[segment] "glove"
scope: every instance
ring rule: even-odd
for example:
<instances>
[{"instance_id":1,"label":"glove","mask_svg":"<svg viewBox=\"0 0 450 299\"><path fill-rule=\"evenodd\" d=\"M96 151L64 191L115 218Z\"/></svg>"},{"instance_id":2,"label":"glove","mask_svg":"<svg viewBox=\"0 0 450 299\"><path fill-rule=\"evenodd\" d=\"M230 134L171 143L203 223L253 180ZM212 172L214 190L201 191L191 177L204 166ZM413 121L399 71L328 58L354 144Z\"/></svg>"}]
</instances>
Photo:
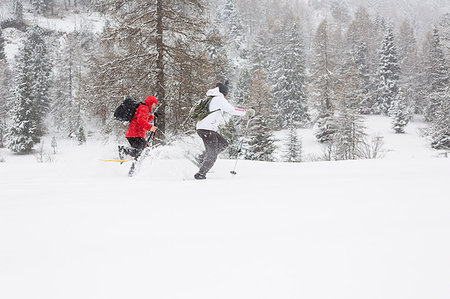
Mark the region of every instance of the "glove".
<instances>
[{"instance_id":1,"label":"glove","mask_svg":"<svg viewBox=\"0 0 450 299\"><path fill-rule=\"evenodd\" d=\"M255 116L255 110L251 108L249 109L247 109L246 112L246 116L249 116L251 118Z\"/></svg>"}]
</instances>

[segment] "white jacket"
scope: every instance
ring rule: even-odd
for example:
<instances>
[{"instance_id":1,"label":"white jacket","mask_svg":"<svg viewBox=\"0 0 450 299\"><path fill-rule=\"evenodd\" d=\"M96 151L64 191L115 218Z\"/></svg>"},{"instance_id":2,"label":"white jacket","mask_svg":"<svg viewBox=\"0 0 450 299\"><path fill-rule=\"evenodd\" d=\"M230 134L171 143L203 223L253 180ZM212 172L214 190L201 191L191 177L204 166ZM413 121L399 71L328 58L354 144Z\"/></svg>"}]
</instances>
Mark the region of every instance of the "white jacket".
<instances>
[{"instance_id":1,"label":"white jacket","mask_svg":"<svg viewBox=\"0 0 450 299\"><path fill-rule=\"evenodd\" d=\"M214 96L209 105L209 111L215 111L203 119L197 122L196 127L197 130L200 129L216 131L217 133L219 125L226 123L223 118L223 112L226 112L232 115L238 115L242 116L246 114L246 111L243 109L238 109L234 107L228 102L220 91L218 87L207 91L206 96Z\"/></svg>"}]
</instances>

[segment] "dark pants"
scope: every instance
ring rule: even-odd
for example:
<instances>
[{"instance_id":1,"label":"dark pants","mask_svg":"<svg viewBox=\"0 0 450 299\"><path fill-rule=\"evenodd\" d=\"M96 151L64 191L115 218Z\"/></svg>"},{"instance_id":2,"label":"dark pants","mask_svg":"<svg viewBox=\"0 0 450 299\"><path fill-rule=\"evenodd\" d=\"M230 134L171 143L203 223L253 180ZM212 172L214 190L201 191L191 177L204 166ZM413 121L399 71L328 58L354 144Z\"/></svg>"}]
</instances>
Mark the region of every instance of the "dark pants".
<instances>
[{"instance_id":1,"label":"dark pants","mask_svg":"<svg viewBox=\"0 0 450 299\"><path fill-rule=\"evenodd\" d=\"M145 138L137 137L127 137L127 139L130 144L132 148L124 148L124 153L133 157L137 158L145 147L147 143L146 139Z\"/></svg>"},{"instance_id":2,"label":"dark pants","mask_svg":"<svg viewBox=\"0 0 450 299\"><path fill-rule=\"evenodd\" d=\"M218 154L224 150L228 146L228 142L218 133L214 131L208 130L198 129L197 133L202 139L205 147L205 151L203 156L204 158L200 168L199 173L205 175L213 166L217 158Z\"/></svg>"}]
</instances>

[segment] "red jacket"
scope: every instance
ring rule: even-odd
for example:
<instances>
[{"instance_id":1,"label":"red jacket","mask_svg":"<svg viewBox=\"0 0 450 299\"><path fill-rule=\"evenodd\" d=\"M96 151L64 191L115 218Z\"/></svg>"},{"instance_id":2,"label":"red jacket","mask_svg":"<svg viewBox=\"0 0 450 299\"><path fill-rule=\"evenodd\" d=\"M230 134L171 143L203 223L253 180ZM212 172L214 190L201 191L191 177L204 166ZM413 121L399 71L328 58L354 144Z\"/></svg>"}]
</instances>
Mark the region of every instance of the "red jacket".
<instances>
[{"instance_id":1,"label":"red jacket","mask_svg":"<svg viewBox=\"0 0 450 299\"><path fill-rule=\"evenodd\" d=\"M153 103L157 104L157 99L152 96L148 96L145 100L145 105L139 105L132 120L131 120L127 131L125 137L138 137L145 138L145 132L150 130L153 126L148 123L154 119L154 115L149 115L151 107Z\"/></svg>"}]
</instances>

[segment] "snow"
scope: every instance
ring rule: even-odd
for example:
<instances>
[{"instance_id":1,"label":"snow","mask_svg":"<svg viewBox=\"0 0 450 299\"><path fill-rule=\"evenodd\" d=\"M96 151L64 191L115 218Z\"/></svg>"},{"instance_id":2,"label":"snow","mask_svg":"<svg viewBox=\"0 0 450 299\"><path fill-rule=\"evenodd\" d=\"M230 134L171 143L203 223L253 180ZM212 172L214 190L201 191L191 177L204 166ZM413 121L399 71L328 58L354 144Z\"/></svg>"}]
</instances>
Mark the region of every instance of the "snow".
<instances>
[{"instance_id":1,"label":"snow","mask_svg":"<svg viewBox=\"0 0 450 299\"><path fill-rule=\"evenodd\" d=\"M91 141L81 147L69 141L58 141L57 155L51 154L50 141L44 143L44 157L53 159L52 163L37 163L35 155L19 156L0 148L0 156L7 161L0 164L0 298L16 299L31 298L86 298L196 298L318 298L447 299L450 294L450 216L449 187L450 179L450 159L436 158L434 152L423 144L416 131L422 124L415 121L407 127L407 135L390 135L388 119L374 117L367 121L372 129L376 125L390 150L384 159L331 162L294 163L238 161L235 177L228 172L234 167L234 160L219 159L206 181L196 181L191 179L197 168L176 154L178 147L159 149L145 162L138 177L127 178L128 164L107 163L99 160L114 157L116 145L111 142ZM304 145L314 143L303 130Z\"/></svg>"},{"instance_id":2,"label":"snow","mask_svg":"<svg viewBox=\"0 0 450 299\"><path fill-rule=\"evenodd\" d=\"M76 31L88 31L96 33L100 33L104 28L104 21L101 16L97 13L78 13L74 14L69 14L66 16L60 17L48 18L40 16L29 17L34 19L32 23L44 28L51 30L66 32L68 33Z\"/></svg>"}]
</instances>

